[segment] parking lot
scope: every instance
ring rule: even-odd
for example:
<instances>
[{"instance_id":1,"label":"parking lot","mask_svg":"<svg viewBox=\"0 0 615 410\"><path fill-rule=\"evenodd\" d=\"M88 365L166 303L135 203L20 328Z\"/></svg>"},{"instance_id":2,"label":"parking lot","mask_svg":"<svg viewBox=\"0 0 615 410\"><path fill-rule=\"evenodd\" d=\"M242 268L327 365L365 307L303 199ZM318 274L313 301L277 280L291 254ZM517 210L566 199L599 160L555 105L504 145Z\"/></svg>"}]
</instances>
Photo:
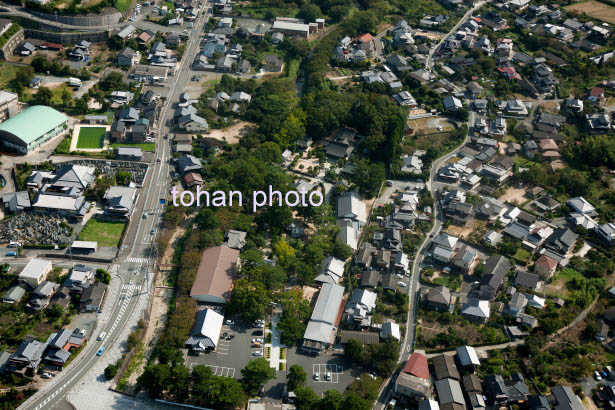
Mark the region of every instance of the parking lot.
<instances>
[{"instance_id":1,"label":"parking lot","mask_svg":"<svg viewBox=\"0 0 615 410\"><path fill-rule=\"evenodd\" d=\"M306 355L298 351L298 347L287 350L287 363L288 369L294 364L298 364L304 368L308 375L307 385L320 395L329 390L336 390L342 392L360 375L360 371L352 367L352 363L347 359L344 358L342 352L328 352L320 356L312 356ZM279 371L279 378L285 379L284 374ZM319 380L315 380L315 373L319 374ZM326 380L328 372L330 375L330 380Z\"/></svg>"},{"instance_id":2,"label":"parking lot","mask_svg":"<svg viewBox=\"0 0 615 410\"><path fill-rule=\"evenodd\" d=\"M314 363L312 367L312 378L314 382L321 383L339 383L340 375L343 375L344 369L343 365L333 364L318 364Z\"/></svg>"},{"instance_id":3,"label":"parking lot","mask_svg":"<svg viewBox=\"0 0 615 410\"><path fill-rule=\"evenodd\" d=\"M258 358L252 354L257 351L264 355L264 348L252 348L252 338L264 338L253 334L258 330L264 330L253 327L251 323L230 318L234 322L229 326L226 322L230 316L225 316L225 323L222 328L221 335L216 351L197 356L188 355L186 359L186 365L191 368L197 365L205 365L211 367L215 375L236 378L241 378L240 370L245 367L250 360ZM225 340L224 333L235 336L229 340Z\"/></svg>"}]
</instances>

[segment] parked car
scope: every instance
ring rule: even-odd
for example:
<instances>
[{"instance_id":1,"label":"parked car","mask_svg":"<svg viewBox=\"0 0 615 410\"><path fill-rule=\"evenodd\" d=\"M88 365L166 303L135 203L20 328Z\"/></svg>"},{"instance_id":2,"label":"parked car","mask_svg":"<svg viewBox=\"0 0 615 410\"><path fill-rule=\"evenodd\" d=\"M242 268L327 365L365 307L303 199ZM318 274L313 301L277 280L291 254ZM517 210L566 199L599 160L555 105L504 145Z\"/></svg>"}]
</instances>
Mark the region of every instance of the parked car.
<instances>
[{"instance_id":1,"label":"parked car","mask_svg":"<svg viewBox=\"0 0 615 410\"><path fill-rule=\"evenodd\" d=\"M320 380L319 373L315 373L313 377L315 381L319 381Z\"/></svg>"},{"instance_id":2,"label":"parked car","mask_svg":"<svg viewBox=\"0 0 615 410\"><path fill-rule=\"evenodd\" d=\"M13 251L11 251L7 253L7 256L11 256L16 257L17 255L17 253Z\"/></svg>"},{"instance_id":3,"label":"parked car","mask_svg":"<svg viewBox=\"0 0 615 410\"><path fill-rule=\"evenodd\" d=\"M331 373L329 372L327 372L325 376L325 380L328 381L332 380L331 379Z\"/></svg>"},{"instance_id":4,"label":"parked car","mask_svg":"<svg viewBox=\"0 0 615 410\"><path fill-rule=\"evenodd\" d=\"M596 381L601 381L602 379L601 374L600 376L600 372L596 371L594 373L594 377Z\"/></svg>"},{"instance_id":5,"label":"parked car","mask_svg":"<svg viewBox=\"0 0 615 410\"><path fill-rule=\"evenodd\" d=\"M264 334L263 330L259 329L252 332L253 337L254 336L264 336Z\"/></svg>"},{"instance_id":6,"label":"parked car","mask_svg":"<svg viewBox=\"0 0 615 410\"><path fill-rule=\"evenodd\" d=\"M41 375L41 377L44 379L51 379L52 377L52 375L50 373L46 372Z\"/></svg>"},{"instance_id":7,"label":"parked car","mask_svg":"<svg viewBox=\"0 0 615 410\"><path fill-rule=\"evenodd\" d=\"M254 343L263 343L263 339L261 338L253 338L251 342Z\"/></svg>"},{"instance_id":8,"label":"parked car","mask_svg":"<svg viewBox=\"0 0 615 410\"><path fill-rule=\"evenodd\" d=\"M252 356L257 357L262 357L263 355L264 354L260 351L254 351L253 353L252 351Z\"/></svg>"},{"instance_id":9,"label":"parked car","mask_svg":"<svg viewBox=\"0 0 615 410\"><path fill-rule=\"evenodd\" d=\"M226 325L233 325L236 323L232 320L228 319L227 321L226 319Z\"/></svg>"}]
</instances>

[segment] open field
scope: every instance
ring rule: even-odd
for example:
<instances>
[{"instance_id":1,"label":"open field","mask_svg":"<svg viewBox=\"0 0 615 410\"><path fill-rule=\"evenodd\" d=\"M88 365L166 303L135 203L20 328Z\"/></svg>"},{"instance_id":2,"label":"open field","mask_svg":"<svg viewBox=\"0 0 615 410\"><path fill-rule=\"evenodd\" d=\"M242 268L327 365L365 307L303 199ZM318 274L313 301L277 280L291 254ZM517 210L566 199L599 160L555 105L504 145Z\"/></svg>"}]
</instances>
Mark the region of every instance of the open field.
<instances>
[{"instance_id":1,"label":"open field","mask_svg":"<svg viewBox=\"0 0 615 410\"><path fill-rule=\"evenodd\" d=\"M547 285L546 292L548 295L565 298L569 294L566 284L574 278L583 278L583 275L579 272L571 268L565 268L558 272L555 278L551 284Z\"/></svg>"},{"instance_id":2,"label":"open field","mask_svg":"<svg viewBox=\"0 0 615 410\"><path fill-rule=\"evenodd\" d=\"M99 246L117 247L119 243L126 224L125 222L111 221L102 221L91 218L83 229L79 235L79 240L88 241L97 241Z\"/></svg>"},{"instance_id":3,"label":"open field","mask_svg":"<svg viewBox=\"0 0 615 410\"><path fill-rule=\"evenodd\" d=\"M104 145L104 140L106 132L106 127L82 127L79 131L77 146L77 148L102 148Z\"/></svg>"},{"instance_id":4,"label":"open field","mask_svg":"<svg viewBox=\"0 0 615 410\"><path fill-rule=\"evenodd\" d=\"M209 133L204 135L206 139L213 139L221 141L225 141L230 144L235 144L239 142L240 138L248 132L252 128L256 127L256 125L248 122L243 121L236 124L226 128L222 129L212 129Z\"/></svg>"},{"instance_id":5,"label":"open field","mask_svg":"<svg viewBox=\"0 0 615 410\"><path fill-rule=\"evenodd\" d=\"M581 2L565 7L566 11L572 11L580 13L585 13L589 16L609 23L615 23L615 7L610 6L606 4L596 1L591 1Z\"/></svg>"}]
</instances>

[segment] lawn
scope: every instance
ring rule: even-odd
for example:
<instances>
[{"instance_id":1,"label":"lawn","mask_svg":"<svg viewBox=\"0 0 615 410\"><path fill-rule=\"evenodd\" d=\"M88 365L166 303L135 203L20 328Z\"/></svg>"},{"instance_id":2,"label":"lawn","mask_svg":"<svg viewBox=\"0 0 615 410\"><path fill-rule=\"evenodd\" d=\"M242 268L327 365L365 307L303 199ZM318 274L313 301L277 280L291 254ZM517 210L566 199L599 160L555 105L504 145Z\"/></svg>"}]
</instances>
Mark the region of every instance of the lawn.
<instances>
[{"instance_id":1,"label":"lawn","mask_svg":"<svg viewBox=\"0 0 615 410\"><path fill-rule=\"evenodd\" d=\"M114 3L115 8L117 8L120 12L124 13L129 9L132 4L132 0L115 0Z\"/></svg>"},{"instance_id":2,"label":"lawn","mask_svg":"<svg viewBox=\"0 0 615 410\"><path fill-rule=\"evenodd\" d=\"M448 274L444 272L441 272L438 277L437 277L430 281L435 284L440 286L444 286L448 288L452 291L455 291L461 289L462 281L461 276L457 274Z\"/></svg>"},{"instance_id":3,"label":"lawn","mask_svg":"<svg viewBox=\"0 0 615 410\"><path fill-rule=\"evenodd\" d=\"M7 88L9 83L16 77L16 74L20 67L3 63L5 64L0 64L0 87Z\"/></svg>"},{"instance_id":4,"label":"lawn","mask_svg":"<svg viewBox=\"0 0 615 410\"><path fill-rule=\"evenodd\" d=\"M290 61L290 62L287 66L287 77L291 78L292 79L296 79L300 65L300 60L296 59L294 59Z\"/></svg>"},{"instance_id":5,"label":"lawn","mask_svg":"<svg viewBox=\"0 0 615 410\"><path fill-rule=\"evenodd\" d=\"M79 240L88 241L97 241L99 246L117 247L119 243L126 224L125 222L111 221L102 221L91 218L83 229L79 235Z\"/></svg>"},{"instance_id":6,"label":"lawn","mask_svg":"<svg viewBox=\"0 0 615 410\"><path fill-rule=\"evenodd\" d=\"M78 141L77 144L77 148L102 148L104 145L104 141L106 130L104 127L82 127L79 131Z\"/></svg>"},{"instance_id":7,"label":"lawn","mask_svg":"<svg viewBox=\"0 0 615 410\"><path fill-rule=\"evenodd\" d=\"M530 252L525 249L521 248L519 248L513 257L513 258L519 262L523 263L527 263L531 255Z\"/></svg>"},{"instance_id":8,"label":"lawn","mask_svg":"<svg viewBox=\"0 0 615 410\"><path fill-rule=\"evenodd\" d=\"M154 152L155 150L155 143L140 143L130 144L116 143L111 145L111 147L115 150L116 150L120 147L139 147L144 151L150 152Z\"/></svg>"},{"instance_id":9,"label":"lawn","mask_svg":"<svg viewBox=\"0 0 615 410\"><path fill-rule=\"evenodd\" d=\"M583 275L579 272L574 269L570 268L563 268L557 275L557 280L562 280L567 283L568 282L575 278L583 278Z\"/></svg>"}]
</instances>

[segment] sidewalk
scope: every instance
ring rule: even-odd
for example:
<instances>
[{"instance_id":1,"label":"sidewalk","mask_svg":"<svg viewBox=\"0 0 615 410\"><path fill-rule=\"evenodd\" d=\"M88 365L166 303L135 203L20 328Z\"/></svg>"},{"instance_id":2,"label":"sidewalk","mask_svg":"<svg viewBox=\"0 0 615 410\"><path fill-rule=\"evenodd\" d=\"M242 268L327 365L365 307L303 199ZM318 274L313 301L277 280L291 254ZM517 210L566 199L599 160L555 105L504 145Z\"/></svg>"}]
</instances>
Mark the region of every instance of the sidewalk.
<instances>
[{"instance_id":1,"label":"sidewalk","mask_svg":"<svg viewBox=\"0 0 615 410\"><path fill-rule=\"evenodd\" d=\"M280 359L280 353L282 348L287 348L281 342L281 332L277 329L277 325L280 319L278 313L272 317L272 327L270 332L271 334L271 344L266 344L265 346L270 348L270 355L269 359L270 367L275 369L276 371L280 370L280 363L286 363L286 359Z\"/></svg>"}]
</instances>

